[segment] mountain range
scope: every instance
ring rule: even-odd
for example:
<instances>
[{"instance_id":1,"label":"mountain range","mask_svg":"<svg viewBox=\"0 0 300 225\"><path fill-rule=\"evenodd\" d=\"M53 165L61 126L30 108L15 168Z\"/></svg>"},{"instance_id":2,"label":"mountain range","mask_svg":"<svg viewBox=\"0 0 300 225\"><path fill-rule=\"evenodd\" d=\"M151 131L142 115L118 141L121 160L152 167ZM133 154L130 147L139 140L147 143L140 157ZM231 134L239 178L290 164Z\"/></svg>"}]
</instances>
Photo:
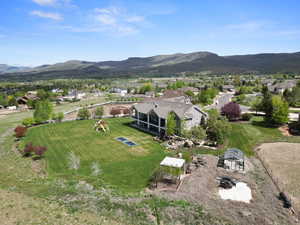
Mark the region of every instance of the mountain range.
<instances>
[{"instance_id":1,"label":"mountain range","mask_svg":"<svg viewBox=\"0 0 300 225\"><path fill-rule=\"evenodd\" d=\"M12 66L4 64L0 64L0 74L3 73L10 73L19 72L23 72L31 68L27 67L24 67Z\"/></svg>"},{"instance_id":2,"label":"mountain range","mask_svg":"<svg viewBox=\"0 0 300 225\"><path fill-rule=\"evenodd\" d=\"M4 65L0 65L0 79L11 80L28 80L43 79L66 78L100 78L138 76L167 76L174 75L186 72L195 72L205 74L223 74L246 73L264 74L271 73L300 73L300 52L292 53L270 53L246 55L220 56L214 53L208 52L195 52L186 54L181 53L166 55L160 55L149 57L132 57L125 60L117 61L112 61L92 62L75 60L49 65L43 65L35 68L13 67Z\"/></svg>"}]
</instances>

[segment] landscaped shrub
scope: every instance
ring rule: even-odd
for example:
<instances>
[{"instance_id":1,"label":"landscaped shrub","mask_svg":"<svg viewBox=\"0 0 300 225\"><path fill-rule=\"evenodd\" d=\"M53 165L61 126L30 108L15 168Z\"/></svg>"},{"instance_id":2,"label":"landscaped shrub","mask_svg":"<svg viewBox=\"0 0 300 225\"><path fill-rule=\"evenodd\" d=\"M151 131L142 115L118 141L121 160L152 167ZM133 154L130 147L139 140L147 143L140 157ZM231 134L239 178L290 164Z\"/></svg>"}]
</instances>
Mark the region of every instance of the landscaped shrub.
<instances>
[{"instance_id":1,"label":"landscaped shrub","mask_svg":"<svg viewBox=\"0 0 300 225\"><path fill-rule=\"evenodd\" d=\"M104 110L103 106L99 106L101 107L97 107L95 111L94 117L97 118L102 118L103 114L104 114Z\"/></svg>"},{"instance_id":2,"label":"landscaped shrub","mask_svg":"<svg viewBox=\"0 0 300 225\"><path fill-rule=\"evenodd\" d=\"M46 151L47 151L47 147L41 146L34 146L33 149L34 154L33 157L34 160L41 159Z\"/></svg>"},{"instance_id":3,"label":"landscaped shrub","mask_svg":"<svg viewBox=\"0 0 300 225\"><path fill-rule=\"evenodd\" d=\"M64 113L63 112L59 112L58 114L57 112L57 119L59 122L63 122L62 121L64 118Z\"/></svg>"},{"instance_id":4,"label":"landscaped shrub","mask_svg":"<svg viewBox=\"0 0 300 225\"><path fill-rule=\"evenodd\" d=\"M60 113L53 113L52 116L52 120L55 120L57 122L61 122L62 121L64 117L64 113L62 112L58 112Z\"/></svg>"},{"instance_id":5,"label":"landscaped shrub","mask_svg":"<svg viewBox=\"0 0 300 225\"><path fill-rule=\"evenodd\" d=\"M17 126L14 131L15 131L15 136L18 138L24 137L26 135L27 129L26 127L22 126Z\"/></svg>"},{"instance_id":6,"label":"landscaped shrub","mask_svg":"<svg viewBox=\"0 0 300 225\"><path fill-rule=\"evenodd\" d=\"M85 120L89 119L91 115L90 114L89 110L87 108L83 108L79 110L77 116L77 118L81 120Z\"/></svg>"},{"instance_id":7,"label":"landscaped shrub","mask_svg":"<svg viewBox=\"0 0 300 225\"><path fill-rule=\"evenodd\" d=\"M196 126L191 129L189 130L183 130L182 134L185 138L192 139L196 139L201 140L205 139L206 135L206 133L204 129L200 126Z\"/></svg>"},{"instance_id":8,"label":"landscaped shrub","mask_svg":"<svg viewBox=\"0 0 300 225\"><path fill-rule=\"evenodd\" d=\"M245 113L241 115L241 120L246 121L250 121L253 116L253 115L249 113Z\"/></svg>"},{"instance_id":9,"label":"landscaped shrub","mask_svg":"<svg viewBox=\"0 0 300 225\"><path fill-rule=\"evenodd\" d=\"M41 146L32 146L34 145L30 142L29 144L28 142L22 152L24 157L28 157L32 156L32 159L37 160L37 159L41 159L46 151L47 151L47 147Z\"/></svg>"},{"instance_id":10,"label":"landscaped shrub","mask_svg":"<svg viewBox=\"0 0 300 225\"><path fill-rule=\"evenodd\" d=\"M222 115L224 115L230 120L234 120L239 119L239 118L241 114L241 110L239 104L238 104L234 102L230 102L228 103L222 107L221 111Z\"/></svg>"},{"instance_id":11,"label":"landscaped shrub","mask_svg":"<svg viewBox=\"0 0 300 225\"><path fill-rule=\"evenodd\" d=\"M34 147L31 142L29 144L28 142L23 150L23 155L24 157L28 157L31 156L34 150Z\"/></svg>"},{"instance_id":12,"label":"landscaped shrub","mask_svg":"<svg viewBox=\"0 0 300 225\"><path fill-rule=\"evenodd\" d=\"M30 117L32 118L25 118L22 122L23 125L27 127L29 127L35 124L35 122L34 118Z\"/></svg>"}]
</instances>

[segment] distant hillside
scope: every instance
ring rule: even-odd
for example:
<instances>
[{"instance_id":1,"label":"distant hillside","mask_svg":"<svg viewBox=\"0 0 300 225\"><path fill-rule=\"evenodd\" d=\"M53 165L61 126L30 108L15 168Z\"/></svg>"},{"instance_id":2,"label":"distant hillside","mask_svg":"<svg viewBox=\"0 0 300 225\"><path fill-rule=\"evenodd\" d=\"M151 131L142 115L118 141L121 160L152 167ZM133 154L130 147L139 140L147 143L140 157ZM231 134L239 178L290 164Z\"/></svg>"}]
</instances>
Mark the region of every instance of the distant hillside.
<instances>
[{"instance_id":1,"label":"distant hillside","mask_svg":"<svg viewBox=\"0 0 300 225\"><path fill-rule=\"evenodd\" d=\"M138 76L162 76L175 75L184 72L203 72L216 74L241 73L268 73L285 72L300 73L300 52L294 53L261 54L247 55L222 56L208 52L197 52L193 53L185 54L180 53L168 55L160 55L149 57L133 57L120 61L89 62L76 60L59 63L52 65L45 65L23 71L18 70L13 73L6 73L9 71L0 74L0 79L11 80L54 79L52 78L100 78Z\"/></svg>"},{"instance_id":2,"label":"distant hillside","mask_svg":"<svg viewBox=\"0 0 300 225\"><path fill-rule=\"evenodd\" d=\"M27 67L23 67L11 66L4 64L0 64L0 74L3 73L11 73L23 71L30 69Z\"/></svg>"}]
</instances>

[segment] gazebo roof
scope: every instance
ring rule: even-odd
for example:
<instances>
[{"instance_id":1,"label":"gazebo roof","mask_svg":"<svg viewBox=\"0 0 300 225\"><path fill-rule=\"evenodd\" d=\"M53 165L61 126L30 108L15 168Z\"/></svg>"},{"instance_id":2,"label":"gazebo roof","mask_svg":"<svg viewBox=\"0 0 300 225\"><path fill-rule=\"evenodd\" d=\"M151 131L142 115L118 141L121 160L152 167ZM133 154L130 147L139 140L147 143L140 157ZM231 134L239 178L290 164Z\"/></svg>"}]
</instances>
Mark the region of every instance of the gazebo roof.
<instances>
[{"instance_id":1,"label":"gazebo roof","mask_svg":"<svg viewBox=\"0 0 300 225\"><path fill-rule=\"evenodd\" d=\"M233 159L234 160L243 160L244 158L244 153L240 150L236 148L231 148L227 150L224 154L224 159L227 160Z\"/></svg>"},{"instance_id":2,"label":"gazebo roof","mask_svg":"<svg viewBox=\"0 0 300 225\"><path fill-rule=\"evenodd\" d=\"M160 164L161 166L165 166L178 168L182 168L185 162L185 160L180 158L176 158L170 157L167 156L167 158L166 156Z\"/></svg>"}]
</instances>

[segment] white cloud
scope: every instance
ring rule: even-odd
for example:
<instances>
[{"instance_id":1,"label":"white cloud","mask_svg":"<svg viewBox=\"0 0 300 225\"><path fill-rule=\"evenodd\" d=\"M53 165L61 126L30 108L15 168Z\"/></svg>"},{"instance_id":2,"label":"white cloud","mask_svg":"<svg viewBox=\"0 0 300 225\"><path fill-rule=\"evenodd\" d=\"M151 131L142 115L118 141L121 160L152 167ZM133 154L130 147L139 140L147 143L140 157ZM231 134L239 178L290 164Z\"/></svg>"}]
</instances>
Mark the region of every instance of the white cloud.
<instances>
[{"instance_id":1,"label":"white cloud","mask_svg":"<svg viewBox=\"0 0 300 225\"><path fill-rule=\"evenodd\" d=\"M122 36L134 35L140 32L140 30L146 27L149 27L149 23L147 22L145 17L134 14L132 14L123 8L113 7L109 7L105 8L96 8L92 10L86 14L84 14L84 18L81 18L80 22L76 24L71 24L57 25L52 28L64 30L71 32L80 33L104 33L110 35L119 37Z\"/></svg>"},{"instance_id":2,"label":"white cloud","mask_svg":"<svg viewBox=\"0 0 300 225\"><path fill-rule=\"evenodd\" d=\"M297 27L291 28L282 25L282 24L270 21L249 21L243 23L233 24L229 24L222 27L215 28L209 33L209 37L213 39L218 37L221 35L232 38L240 38L244 37L249 39L250 38L260 39L261 38L265 39L267 37L275 38L279 38L300 39L300 28Z\"/></svg>"},{"instance_id":3,"label":"white cloud","mask_svg":"<svg viewBox=\"0 0 300 225\"><path fill-rule=\"evenodd\" d=\"M107 8L95 8L94 12L95 11L97 13L109 14L114 15L120 15L122 10L120 8L114 7L109 7Z\"/></svg>"},{"instance_id":4,"label":"white cloud","mask_svg":"<svg viewBox=\"0 0 300 225\"><path fill-rule=\"evenodd\" d=\"M107 14L99 14L101 15L97 15L95 16L96 20L105 25L115 25L116 23L116 18L114 16Z\"/></svg>"},{"instance_id":5,"label":"white cloud","mask_svg":"<svg viewBox=\"0 0 300 225\"><path fill-rule=\"evenodd\" d=\"M72 0L31 0L35 3L41 6L59 7L61 8L63 7L72 8L76 8L77 6L72 3Z\"/></svg>"},{"instance_id":6,"label":"white cloud","mask_svg":"<svg viewBox=\"0 0 300 225\"><path fill-rule=\"evenodd\" d=\"M94 9L93 17L95 22L93 30L97 27L96 31L97 30L99 30L103 31L103 30L118 34L119 35L127 35L134 34L138 33L142 22L145 22L145 18L141 16L135 15L133 15L128 12L123 8L113 7L110 7L106 8L98 8Z\"/></svg>"},{"instance_id":7,"label":"white cloud","mask_svg":"<svg viewBox=\"0 0 300 225\"><path fill-rule=\"evenodd\" d=\"M232 24L225 26L225 29L234 30L232 31L249 32L254 32L262 29L268 24L264 22L255 21L251 21L249 22L238 24Z\"/></svg>"},{"instance_id":8,"label":"white cloud","mask_svg":"<svg viewBox=\"0 0 300 225\"><path fill-rule=\"evenodd\" d=\"M63 18L61 14L57 13L52 13L40 11L33 11L29 14L43 18L45 18L60 21L58 20L63 20Z\"/></svg>"},{"instance_id":9,"label":"white cloud","mask_svg":"<svg viewBox=\"0 0 300 225\"><path fill-rule=\"evenodd\" d=\"M140 16L130 16L132 17L128 17L126 20L127 22L131 23L134 22L132 23L137 22L142 22L146 19L144 17Z\"/></svg>"},{"instance_id":10,"label":"white cloud","mask_svg":"<svg viewBox=\"0 0 300 225\"><path fill-rule=\"evenodd\" d=\"M55 5L57 1L58 0L33 0L34 3L44 6Z\"/></svg>"}]
</instances>

